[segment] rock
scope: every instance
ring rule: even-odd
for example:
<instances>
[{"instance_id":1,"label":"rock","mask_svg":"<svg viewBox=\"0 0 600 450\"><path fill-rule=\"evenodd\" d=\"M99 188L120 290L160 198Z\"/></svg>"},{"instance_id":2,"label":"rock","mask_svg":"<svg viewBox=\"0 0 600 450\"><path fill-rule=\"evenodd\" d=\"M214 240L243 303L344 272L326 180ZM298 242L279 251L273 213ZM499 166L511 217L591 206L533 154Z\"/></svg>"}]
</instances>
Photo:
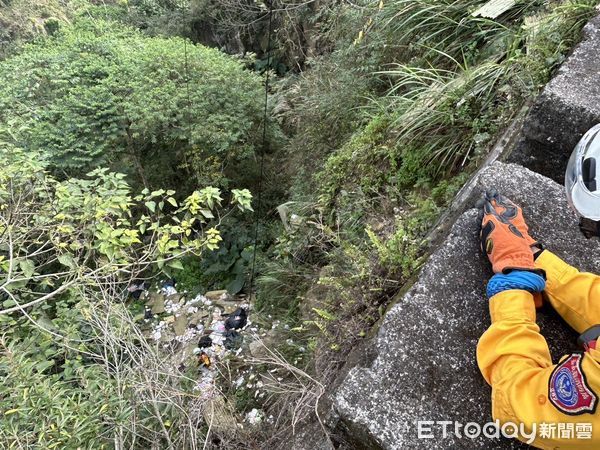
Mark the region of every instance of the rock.
<instances>
[{"instance_id":1,"label":"rock","mask_svg":"<svg viewBox=\"0 0 600 450\"><path fill-rule=\"evenodd\" d=\"M181 315L177 317L176 317L173 323L173 328L176 336L182 336L185 332L187 328L188 324L188 319L185 315Z\"/></svg>"},{"instance_id":2,"label":"rock","mask_svg":"<svg viewBox=\"0 0 600 450\"><path fill-rule=\"evenodd\" d=\"M511 156L509 161L521 164L560 182L564 180L564 168L571 152L578 141L588 129L600 121L600 71L598 71L598 55L600 51L600 15L591 20L584 28L582 42L575 47L571 55L563 64L536 100L525 122L524 131L526 139Z\"/></svg>"},{"instance_id":3,"label":"rock","mask_svg":"<svg viewBox=\"0 0 600 450\"><path fill-rule=\"evenodd\" d=\"M249 350L251 355L255 358L261 358L265 357L268 353L267 349L265 347L266 344L263 343L263 341L257 340L253 340L249 345Z\"/></svg>"},{"instance_id":4,"label":"rock","mask_svg":"<svg viewBox=\"0 0 600 450\"><path fill-rule=\"evenodd\" d=\"M209 314L202 309L199 310L199 311L191 315L189 319L189 323L197 326L201 326L206 329L207 324L205 323L209 316Z\"/></svg>"},{"instance_id":5,"label":"rock","mask_svg":"<svg viewBox=\"0 0 600 450\"><path fill-rule=\"evenodd\" d=\"M220 300L224 299L228 299L230 297L227 290L218 290L214 291L210 291L205 294L205 297L214 302Z\"/></svg>"},{"instance_id":6,"label":"rock","mask_svg":"<svg viewBox=\"0 0 600 450\"><path fill-rule=\"evenodd\" d=\"M166 296L166 300L170 301L173 304L182 304L185 299L184 294L174 293Z\"/></svg>"},{"instance_id":7,"label":"rock","mask_svg":"<svg viewBox=\"0 0 600 450\"><path fill-rule=\"evenodd\" d=\"M276 346L284 340L285 340L284 335L280 330L272 329L267 332L265 336L261 339L257 338L251 341L249 345L249 350L252 356L256 358L261 358L267 356L269 353L268 349L276 348Z\"/></svg>"},{"instance_id":8,"label":"rock","mask_svg":"<svg viewBox=\"0 0 600 450\"><path fill-rule=\"evenodd\" d=\"M418 440L417 420L453 420L483 424L491 420L490 389L479 372L476 361L477 340L490 324L485 289L486 282L492 274L489 265L479 250L477 211L473 209L464 213L454 225L445 241L426 263L416 283L386 314L377 336L370 346L377 353L372 362L351 369L332 396L334 415L339 415L337 429L360 448L411 449L432 448L474 449L479 448L522 448L522 444L509 440L491 441L483 437L475 439L465 438L460 439L449 433L446 439L441 439L441 429L435 429L438 440ZM600 242L586 240L579 231L577 218L569 209L561 186L542 176L516 165L495 163L480 174L478 181L479 191L492 186L522 205L533 235L568 262L584 270L600 272ZM555 363L562 354L576 349L575 335L547 305L538 315L538 323L549 344Z\"/></svg>"},{"instance_id":9,"label":"rock","mask_svg":"<svg viewBox=\"0 0 600 450\"><path fill-rule=\"evenodd\" d=\"M333 450L334 448L329 440L326 436L321 424L317 422L314 422L310 424L302 426L298 432L293 437L289 448L292 450Z\"/></svg>"},{"instance_id":10,"label":"rock","mask_svg":"<svg viewBox=\"0 0 600 450\"><path fill-rule=\"evenodd\" d=\"M214 301L213 304L221 308L222 308L222 314L226 315L234 313L234 311L238 309L239 303L236 299L230 298L232 299L223 299Z\"/></svg>"},{"instance_id":11,"label":"rock","mask_svg":"<svg viewBox=\"0 0 600 450\"><path fill-rule=\"evenodd\" d=\"M165 300L164 295L156 293L152 293L149 295L149 299L146 305L151 307L151 312L154 314L162 314L165 310L165 304L164 306Z\"/></svg>"}]
</instances>

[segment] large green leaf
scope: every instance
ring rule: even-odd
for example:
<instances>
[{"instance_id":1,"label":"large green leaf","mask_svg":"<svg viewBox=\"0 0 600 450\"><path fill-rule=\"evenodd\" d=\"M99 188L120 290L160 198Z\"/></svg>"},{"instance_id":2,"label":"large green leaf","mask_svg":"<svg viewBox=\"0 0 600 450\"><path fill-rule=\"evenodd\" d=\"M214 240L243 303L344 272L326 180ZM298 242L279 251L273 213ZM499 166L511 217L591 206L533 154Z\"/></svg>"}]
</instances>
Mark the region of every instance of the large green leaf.
<instances>
[{"instance_id":1,"label":"large green leaf","mask_svg":"<svg viewBox=\"0 0 600 450\"><path fill-rule=\"evenodd\" d=\"M75 269L77 268L77 264L74 259L72 255L68 253L63 253L65 254L61 254L58 258L58 261L63 265L71 269Z\"/></svg>"},{"instance_id":2,"label":"large green leaf","mask_svg":"<svg viewBox=\"0 0 600 450\"><path fill-rule=\"evenodd\" d=\"M240 273L232 280L227 284L226 288L229 293L233 295L234 295L240 292L244 286L245 282L245 275L242 273Z\"/></svg>"},{"instance_id":3,"label":"large green leaf","mask_svg":"<svg viewBox=\"0 0 600 450\"><path fill-rule=\"evenodd\" d=\"M35 271L35 264L32 260L28 259L24 259L19 262L20 269L22 270L24 277L28 278L32 277Z\"/></svg>"}]
</instances>

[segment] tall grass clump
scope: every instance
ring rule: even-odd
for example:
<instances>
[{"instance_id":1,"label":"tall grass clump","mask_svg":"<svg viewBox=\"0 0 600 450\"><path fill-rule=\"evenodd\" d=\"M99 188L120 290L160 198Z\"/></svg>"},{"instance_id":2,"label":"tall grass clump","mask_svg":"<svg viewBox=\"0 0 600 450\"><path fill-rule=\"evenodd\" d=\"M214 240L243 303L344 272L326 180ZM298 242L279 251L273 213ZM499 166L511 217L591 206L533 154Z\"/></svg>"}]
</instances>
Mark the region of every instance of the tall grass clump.
<instances>
[{"instance_id":1,"label":"tall grass clump","mask_svg":"<svg viewBox=\"0 0 600 450\"><path fill-rule=\"evenodd\" d=\"M396 0L385 4L376 20L379 29L390 38L398 50L400 58L407 60L413 57L438 63L444 54L459 59L476 47L485 42L490 42L502 37L504 33L510 32L510 24L540 2L530 1L522 2L500 21L471 16L470 13L478 8L483 2L476 0L459 1L417 0Z\"/></svg>"},{"instance_id":2,"label":"tall grass clump","mask_svg":"<svg viewBox=\"0 0 600 450\"><path fill-rule=\"evenodd\" d=\"M416 152L423 156L416 161L429 167L427 175L433 177L455 173L482 154L492 138L508 121L526 100L536 94L557 64L562 61L562 56L578 37L580 29L593 12L596 2L587 0L564 1L550 6L538 1L521 2L495 19L476 18L473 13L483 3L476 1L452 2L415 1L397 0L384 9L384 15L393 16L387 26L400 34L400 43L411 39L417 46L426 47L425 53L429 58L421 58L421 64L399 64L381 73L394 81L387 97L388 107L396 116L392 126L397 130L395 134L398 145L412 153ZM429 11L428 19L422 19L423 11Z\"/></svg>"},{"instance_id":3,"label":"tall grass clump","mask_svg":"<svg viewBox=\"0 0 600 450\"><path fill-rule=\"evenodd\" d=\"M370 33L382 33L395 49L395 59L384 65L376 74L390 86L385 96L374 98L367 107L373 123L389 123L378 132L374 141L371 126L358 131L349 141L330 156L320 177L324 194L329 201L356 181L352 175L361 172L360 186L375 194L391 184L401 189L412 189L417 185L432 185L475 166L486 153L494 137L541 88L549 79L553 71L563 60L566 53L579 38L583 25L593 15L597 0L570 0L549 4L537 1L521 2L494 19L480 17L473 14L486 2L472 1L397 0L386 3L375 17Z\"/></svg>"}]
</instances>

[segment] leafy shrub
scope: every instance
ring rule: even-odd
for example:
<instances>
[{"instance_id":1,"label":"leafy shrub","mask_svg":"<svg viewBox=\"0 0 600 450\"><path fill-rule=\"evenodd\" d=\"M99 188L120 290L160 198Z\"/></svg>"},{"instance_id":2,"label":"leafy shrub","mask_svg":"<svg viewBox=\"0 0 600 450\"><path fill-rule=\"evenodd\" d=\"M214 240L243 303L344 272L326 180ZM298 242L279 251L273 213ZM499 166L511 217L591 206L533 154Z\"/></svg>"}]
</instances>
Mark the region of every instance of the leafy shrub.
<instances>
[{"instance_id":1,"label":"leafy shrub","mask_svg":"<svg viewBox=\"0 0 600 450\"><path fill-rule=\"evenodd\" d=\"M237 221L229 221L222 233L223 241L218 249L203 254L202 258L192 257L187 258L182 262L184 270L177 275L178 286L193 293L203 293L212 289L225 289L232 294L238 294L244 287L248 279L253 253L253 248L250 236L244 233L245 229L244 225ZM228 230L233 224L238 226L239 233L234 234Z\"/></svg>"},{"instance_id":2,"label":"leafy shrub","mask_svg":"<svg viewBox=\"0 0 600 450\"><path fill-rule=\"evenodd\" d=\"M323 202L330 205L343 188L352 189L360 188L363 193L375 194L383 184L387 182L392 174L390 167L394 167L397 163L398 157L395 146L389 133L389 118L383 115L374 118L365 127L355 134L340 148L327 158L325 165L317 177Z\"/></svg>"},{"instance_id":3,"label":"leafy shrub","mask_svg":"<svg viewBox=\"0 0 600 450\"><path fill-rule=\"evenodd\" d=\"M5 394L0 399L0 409L2 413L0 436L0 443L7 446L18 445L23 447L60 448L91 448L91 442L97 448L110 448L110 436L103 436L106 418L113 416L118 420L115 408L118 398L111 380L94 366L78 369L78 375L67 381L54 374L46 373L28 350L26 345L5 344L0 346L0 378Z\"/></svg>"},{"instance_id":4,"label":"leafy shrub","mask_svg":"<svg viewBox=\"0 0 600 450\"><path fill-rule=\"evenodd\" d=\"M52 166L59 173L82 174L99 165L130 170L138 180L148 186L164 185L193 188L194 184L227 184L245 164L252 167L254 153L261 136L259 125L262 120L262 90L259 77L243 69L241 64L215 50L193 45L179 38L149 38L139 32L113 22L80 19L74 26L63 29L54 37L26 46L21 53L0 64L0 121L13 124L14 138L21 147L46 153Z\"/></svg>"},{"instance_id":5,"label":"leafy shrub","mask_svg":"<svg viewBox=\"0 0 600 450\"><path fill-rule=\"evenodd\" d=\"M111 173L104 169L98 169L83 179L71 179L60 182L44 172L44 164L33 154L28 154L9 145L3 148L0 141L0 156L4 162L4 168L0 176L0 199L4 206L0 212L2 223L0 231L13 230L0 237L0 287L7 296L0 315L43 303L79 284L127 283L129 278L154 267L162 269L170 265L176 269L182 266L176 260L181 256L216 250L222 240L217 217L223 210L221 193L218 188L208 187L193 192L179 203L174 199L175 191L158 190L133 196L122 174ZM232 206L245 211L250 210L250 196L247 190L232 190Z\"/></svg>"},{"instance_id":6,"label":"leafy shrub","mask_svg":"<svg viewBox=\"0 0 600 450\"><path fill-rule=\"evenodd\" d=\"M85 321L77 307L83 306L83 302L65 299L55 303L53 308L37 308L30 312L29 318L23 316L0 316L0 328L4 336L0 340L0 380L4 391L0 398L0 446L8 448L12 446L54 448L93 448L110 448L112 439L106 432L109 423L117 424L127 422L134 409L119 399L118 387L102 365L86 356L95 349L92 343L92 333L85 333ZM71 345L64 345L51 334L61 333L69 338Z\"/></svg>"}]
</instances>

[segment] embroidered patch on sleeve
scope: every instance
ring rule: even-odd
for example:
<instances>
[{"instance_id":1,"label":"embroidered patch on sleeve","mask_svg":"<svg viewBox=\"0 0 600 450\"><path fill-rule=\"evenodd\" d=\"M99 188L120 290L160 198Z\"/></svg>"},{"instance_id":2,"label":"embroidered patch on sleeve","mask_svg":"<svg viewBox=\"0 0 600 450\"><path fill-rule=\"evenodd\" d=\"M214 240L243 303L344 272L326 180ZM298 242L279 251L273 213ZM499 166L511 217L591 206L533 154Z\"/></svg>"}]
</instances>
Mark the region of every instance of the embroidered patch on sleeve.
<instances>
[{"instance_id":1,"label":"embroidered patch on sleeve","mask_svg":"<svg viewBox=\"0 0 600 450\"><path fill-rule=\"evenodd\" d=\"M560 411L569 415L578 415L588 413L594 413L597 405L598 397L589 386L581 366L583 355L575 353L571 355L555 368L550 377L549 384L549 397L553 405Z\"/></svg>"}]
</instances>

